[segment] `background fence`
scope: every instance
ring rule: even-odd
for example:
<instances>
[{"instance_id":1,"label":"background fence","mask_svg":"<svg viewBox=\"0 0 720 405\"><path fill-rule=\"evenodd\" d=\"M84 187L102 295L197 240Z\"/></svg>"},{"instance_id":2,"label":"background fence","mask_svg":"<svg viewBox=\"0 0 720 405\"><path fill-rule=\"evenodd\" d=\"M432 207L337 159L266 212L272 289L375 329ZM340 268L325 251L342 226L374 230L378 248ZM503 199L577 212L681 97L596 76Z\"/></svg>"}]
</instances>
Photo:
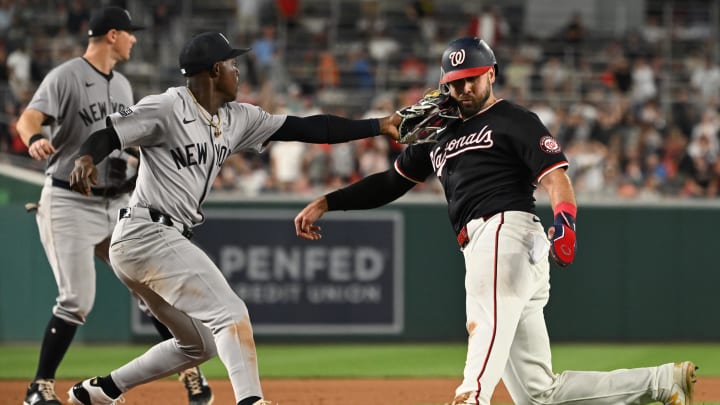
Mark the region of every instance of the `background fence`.
<instances>
[{"instance_id":1,"label":"background fence","mask_svg":"<svg viewBox=\"0 0 720 405\"><path fill-rule=\"evenodd\" d=\"M297 302L298 307L267 304L262 296L247 297L258 335L268 340L448 341L464 339L463 261L448 221L444 202L403 200L372 212L326 214L324 243L331 248L318 254L318 245L297 242L292 227L292 216L303 207L307 200L267 199L224 201L217 199L206 205L209 221L198 229L198 240L208 250L241 295L253 293L247 283L278 283L292 279L290 271L296 271L295 286L303 291L333 284L340 297L329 303ZM720 323L717 318L717 287L720 283L717 261L716 237L720 208L717 204L600 205L580 202L579 218L579 248L575 265L567 269L552 268L552 295L545 313L551 337L556 341L708 341L720 338ZM0 258L0 342L40 340L55 294L55 284L37 235L34 215L25 213L23 203L39 195L39 186L0 176ZM133 325L135 306L126 290L106 265L98 264L98 298L86 326L78 330L78 340L124 342L146 339L141 326ZM261 271L275 268L264 260L273 260L270 251L285 251L286 275ZM327 259L324 268L315 261L297 261L294 268L288 252ZM352 328L353 320L369 319L387 327L378 328ZM352 291L375 291L377 302L359 301ZM377 252L378 261L353 261L358 251ZM548 205L540 205L539 214L547 225L552 218ZM234 256L221 256L220 250L236 249L245 255L241 262ZM361 266L367 277L351 275ZM323 323L341 327L333 331L321 327ZM310 266L325 269L307 276ZM272 327L295 322L294 328ZM342 289L353 283L355 290Z\"/></svg>"}]
</instances>

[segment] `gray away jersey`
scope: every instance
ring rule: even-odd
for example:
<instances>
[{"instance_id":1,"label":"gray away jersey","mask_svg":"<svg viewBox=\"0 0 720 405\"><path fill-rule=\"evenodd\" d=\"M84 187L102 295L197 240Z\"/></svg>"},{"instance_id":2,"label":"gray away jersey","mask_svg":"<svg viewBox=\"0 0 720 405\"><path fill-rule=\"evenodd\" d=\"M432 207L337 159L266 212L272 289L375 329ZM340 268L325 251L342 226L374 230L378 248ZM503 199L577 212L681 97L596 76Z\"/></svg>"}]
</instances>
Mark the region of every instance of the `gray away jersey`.
<instances>
[{"instance_id":1,"label":"gray away jersey","mask_svg":"<svg viewBox=\"0 0 720 405\"><path fill-rule=\"evenodd\" d=\"M214 131L205 118L212 116L193 101L189 88L184 87L172 87L162 94L147 96L132 107L110 116L123 148L140 145L141 161L135 190L129 204L154 208L187 225L202 223L204 219L200 206L206 198L225 159L232 153L245 149L253 149L259 152L263 149L262 145L285 121L286 115L272 115L254 105L234 102L226 103L218 111L222 124L222 135L215 137Z\"/></svg>"},{"instance_id":2,"label":"gray away jersey","mask_svg":"<svg viewBox=\"0 0 720 405\"><path fill-rule=\"evenodd\" d=\"M58 66L48 73L33 96L28 107L42 112L53 119L49 121L51 142L57 151L48 158L46 174L67 182L80 146L93 132L106 127L105 117L114 112L122 111L134 103L131 85L125 76L116 71L112 73L110 80L81 57L76 57ZM106 163L102 162L98 167L98 187L110 186L106 170ZM117 151L110 156L127 158L127 154Z\"/></svg>"}]
</instances>

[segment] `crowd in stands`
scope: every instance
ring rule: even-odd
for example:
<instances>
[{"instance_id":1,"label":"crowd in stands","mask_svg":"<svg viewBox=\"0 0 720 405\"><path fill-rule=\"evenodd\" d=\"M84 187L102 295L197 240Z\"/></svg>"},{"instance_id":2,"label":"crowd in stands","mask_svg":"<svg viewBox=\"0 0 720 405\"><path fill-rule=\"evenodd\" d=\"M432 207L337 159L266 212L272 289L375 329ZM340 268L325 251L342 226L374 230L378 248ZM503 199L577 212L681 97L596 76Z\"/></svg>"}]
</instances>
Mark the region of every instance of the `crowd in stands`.
<instances>
[{"instance_id":1,"label":"crowd in stands","mask_svg":"<svg viewBox=\"0 0 720 405\"><path fill-rule=\"evenodd\" d=\"M570 161L569 173L580 197L617 199L714 198L720 195L720 72L717 31L707 13L710 2L676 2L668 26L668 10L648 7L642 25L613 35L598 35L583 20L582 13L575 13L551 36L539 39L524 32L516 14L522 10L490 6L468 6L462 14L433 0L386 2L375 0L342 1L237 0L223 28L236 43L254 48L248 57L242 57L242 81L236 100L259 105L270 112L303 115L330 113L358 118L381 116L417 101L428 89L437 88L440 56L450 38L469 35L480 36L494 48L500 66L496 94L532 109L561 143ZM82 51L92 1L77 0L58 1L0 0L0 153L27 155L14 130L14 122L38 83L52 67ZM287 192L314 195L388 168L404 146L380 137L341 145L271 144L266 154L245 153L228 159L214 187L247 195ZM178 29L189 17L180 2L158 0L146 2L112 2L130 9L147 7L149 30L140 32L132 62L126 62L130 79L134 60L149 62L161 77L136 89L136 97L163 91L166 87L182 83L172 50L191 33ZM441 193L438 183L432 179L412 192ZM343 10L328 10L326 6L339 3ZM39 14L35 9L49 6L53 8ZM40 14L44 24L36 24Z\"/></svg>"}]
</instances>

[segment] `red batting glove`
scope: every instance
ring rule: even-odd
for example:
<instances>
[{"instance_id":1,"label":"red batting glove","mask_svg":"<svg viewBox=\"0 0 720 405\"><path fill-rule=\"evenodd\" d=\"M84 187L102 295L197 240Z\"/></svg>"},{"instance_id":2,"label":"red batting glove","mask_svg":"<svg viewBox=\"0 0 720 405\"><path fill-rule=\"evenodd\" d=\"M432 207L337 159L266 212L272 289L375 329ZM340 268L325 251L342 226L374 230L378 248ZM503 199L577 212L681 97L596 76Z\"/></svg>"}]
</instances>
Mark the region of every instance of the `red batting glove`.
<instances>
[{"instance_id":1,"label":"red batting glove","mask_svg":"<svg viewBox=\"0 0 720 405\"><path fill-rule=\"evenodd\" d=\"M567 267L573 262L577 248L576 237L576 229L574 216L567 212L561 211L556 213L554 220L554 232L550 254L554 262L561 267Z\"/></svg>"}]
</instances>

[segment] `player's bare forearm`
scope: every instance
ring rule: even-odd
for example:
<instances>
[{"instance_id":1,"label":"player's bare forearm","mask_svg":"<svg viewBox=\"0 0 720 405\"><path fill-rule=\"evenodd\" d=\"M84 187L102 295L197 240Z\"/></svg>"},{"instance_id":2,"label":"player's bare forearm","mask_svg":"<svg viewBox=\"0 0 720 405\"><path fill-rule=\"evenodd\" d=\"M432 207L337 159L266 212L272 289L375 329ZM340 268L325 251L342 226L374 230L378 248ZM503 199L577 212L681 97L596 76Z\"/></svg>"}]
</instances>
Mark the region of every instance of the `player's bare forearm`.
<instances>
[{"instance_id":1,"label":"player's bare forearm","mask_svg":"<svg viewBox=\"0 0 720 405\"><path fill-rule=\"evenodd\" d=\"M91 185L97 185L97 169L93 161L93 157L90 155L83 155L75 160L74 167L70 175L69 181L71 189L85 195L91 196Z\"/></svg>"},{"instance_id":2,"label":"player's bare forearm","mask_svg":"<svg viewBox=\"0 0 720 405\"><path fill-rule=\"evenodd\" d=\"M297 236L307 240L319 240L323 236L318 232L322 229L314 224L324 213L328 211L328 205L325 196L321 196L307 205L295 218L294 222Z\"/></svg>"},{"instance_id":3,"label":"player's bare forearm","mask_svg":"<svg viewBox=\"0 0 720 405\"><path fill-rule=\"evenodd\" d=\"M44 160L56 151L55 149L47 138L44 138L41 134L42 123L48 118L41 112L34 109L27 109L21 114L16 127L22 141L28 148L28 153L33 159L40 160Z\"/></svg>"},{"instance_id":4,"label":"player's bare forearm","mask_svg":"<svg viewBox=\"0 0 720 405\"><path fill-rule=\"evenodd\" d=\"M541 180L541 184L546 190L549 196L551 205L554 209L559 203L566 202L575 205L577 204L574 191L570 180L565 171L561 169L556 169L549 173Z\"/></svg>"}]
</instances>

